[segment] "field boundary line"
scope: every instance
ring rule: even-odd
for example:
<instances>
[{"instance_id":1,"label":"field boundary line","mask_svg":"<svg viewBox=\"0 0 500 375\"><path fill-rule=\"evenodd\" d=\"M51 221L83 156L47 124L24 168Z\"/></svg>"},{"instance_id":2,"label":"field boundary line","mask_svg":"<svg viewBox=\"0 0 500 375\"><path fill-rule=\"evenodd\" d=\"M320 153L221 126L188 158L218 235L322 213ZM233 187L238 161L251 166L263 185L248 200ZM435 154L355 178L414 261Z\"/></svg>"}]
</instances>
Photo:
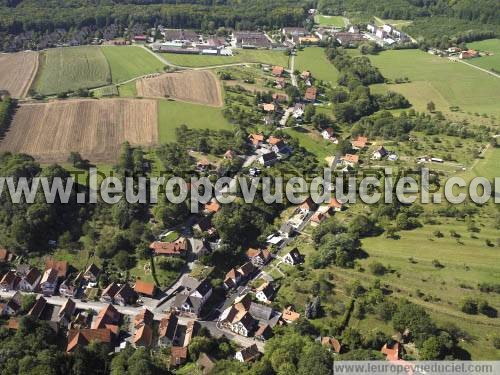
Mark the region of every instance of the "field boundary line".
<instances>
[{"instance_id":1,"label":"field boundary line","mask_svg":"<svg viewBox=\"0 0 500 375\"><path fill-rule=\"evenodd\" d=\"M474 65L462 60L454 60L460 62L471 67L489 74L497 78L500 78L500 75L488 70L475 65Z\"/></svg>"}]
</instances>

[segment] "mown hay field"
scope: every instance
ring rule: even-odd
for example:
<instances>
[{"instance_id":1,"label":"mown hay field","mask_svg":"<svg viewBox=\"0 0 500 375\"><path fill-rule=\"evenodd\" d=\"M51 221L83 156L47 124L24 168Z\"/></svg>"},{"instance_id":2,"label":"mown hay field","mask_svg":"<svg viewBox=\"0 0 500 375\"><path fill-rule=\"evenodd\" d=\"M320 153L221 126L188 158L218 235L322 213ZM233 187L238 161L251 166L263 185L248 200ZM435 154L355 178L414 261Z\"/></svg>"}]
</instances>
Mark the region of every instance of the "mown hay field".
<instances>
[{"instance_id":1,"label":"mown hay field","mask_svg":"<svg viewBox=\"0 0 500 375\"><path fill-rule=\"evenodd\" d=\"M157 114L157 104L155 100L124 99L104 99L102 100L73 100L44 103L22 104L18 110L10 127L0 145L0 152L6 151L30 154L43 163L66 162L70 152L75 151L80 153L85 158L95 163L104 163L118 161L121 143L128 141L134 145L154 146L158 141Z\"/></svg>"},{"instance_id":2,"label":"mown hay field","mask_svg":"<svg viewBox=\"0 0 500 375\"><path fill-rule=\"evenodd\" d=\"M91 46L83 47L71 47L49 49L42 52L40 58L40 68L34 84L34 91L43 95L51 95L65 92L97 87L106 85L111 82L111 76L108 63L104 55L99 47Z\"/></svg>"},{"instance_id":3,"label":"mown hay field","mask_svg":"<svg viewBox=\"0 0 500 375\"><path fill-rule=\"evenodd\" d=\"M313 77L325 81L332 83L333 85L337 85L337 81L339 76L339 72L327 58L324 49L319 47L308 47L298 52L296 59L296 69L303 71L307 70L311 72Z\"/></svg>"},{"instance_id":4,"label":"mown hay field","mask_svg":"<svg viewBox=\"0 0 500 375\"><path fill-rule=\"evenodd\" d=\"M143 48L136 46L102 46L100 49L109 63L109 67L111 71L111 79L113 83L119 83L144 75L157 72L163 72L164 64L156 57Z\"/></svg>"},{"instance_id":5,"label":"mown hay field","mask_svg":"<svg viewBox=\"0 0 500 375\"><path fill-rule=\"evenodd\" d=\"M137 92L140 97L172 98L182 101L218 107L222 107L222 97L221 88L219 82L213 73L209 71L193 70L165 74L149 78L144 78L137 81Z\"/></svg>"},{"instance_id":6,"label":"mown hay field","mask_svg":"<svg viewBox=\"0 0 500 375\"><path fill-rule=\"evenodd\" d=\"M7 90L9 95L15 98L22 98L26 96L37 70L38 64L38 53L29 51L30 52L24 52L0 54L0 91Z\"/></svg>"},{"instance_id":7,"label":"mown hay field","mask_svg":"<svg viewBox=\"0 0 500 375\"><path fill-rule=\"evenodd\" d=\"M451 106L457 106L462 110L466 112L500 116L500 89L500 79L493 77L487 73L478 70L459 62L453 62L446 58L442 58L417 50L393 50L381 52L377 55L369 56L372 63L379 68L384 77L393 80L399 78L408 77L411 82L400 85L390 85L390 90L400 92L420 111L425 111L427 102L434 101L436 105L436 110L447 112Z\"/></svg>"}]
</instances>

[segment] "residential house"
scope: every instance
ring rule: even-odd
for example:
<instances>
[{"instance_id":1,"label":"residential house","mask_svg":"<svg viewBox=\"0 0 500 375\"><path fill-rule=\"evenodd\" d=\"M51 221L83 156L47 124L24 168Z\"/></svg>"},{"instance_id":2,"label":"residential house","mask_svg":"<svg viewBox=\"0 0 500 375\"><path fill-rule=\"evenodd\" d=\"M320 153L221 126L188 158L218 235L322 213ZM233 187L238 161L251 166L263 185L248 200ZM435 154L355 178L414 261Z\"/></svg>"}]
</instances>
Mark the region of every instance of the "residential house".
<instances>
[{"instance_id":1,"label":"residential house","mask_svg":"<svg viewBox=\"0 0 500 375\"><path fill-rule=\"evenodd\" d=\"M365 148L368 142L368 138L367 137L359 136L355 140L351 142L354 149L359 150Z\"/></svg>"},{"instance_id":2,"label":"residential house","mask_svg":"<svg viewBox=\"0 0 500 375\"><path fill-rule=\"evenodd\" d=\"M153 323L154 318L154 314L149 310L145 307L143 310L134 316L134 328L137 329L141 326L143 325L147 325L151 326Z\"/></svg>"},{"instance_id":3,"label":"residential house","mask_svg":"<svg viewBox=\"0 0 500 375\"><path fill-rule=\"evenodd\" d=\"M305 92L304 99L307 101L311 102L315 102L317 98L317 88L313 86L309 87L307 87Z\"/></svg>"},{"instance_id":4,"label":"residential house","mask_svg":"<svg viewBox=\"0 0 500 375\"><path fill-rule=\"evenodd\" d=\"M134 291L140 295L141 295L152 298L154 297L157 291L156 285L153 283L142 281L144 280L137 279L135 284L134 287Z\"/></svg>"},{"instance_id":5,"label":"residential house","mask_svg":"<svg viewBox=\"0 0 500 375\"><path fill-rule=\"evenodd\" d=\"M31 316L35 318L39 319L47 305L47 301L44 297L40 296L36 301L35 303L29 311L27 315Z\"/></svg>"},{"instance_id":6,"label":"residential house","mask_svg":"<svg viewBox=\"0 0 500 375\"><path fill-rule=\"evenodd\" d=\"M308 70L304 71L300 74L300 76L304 81L308 81L311 77L311 75L310 71L306 71Z\"/></svg>"},{"instance_id":7,"label":"residential house","mask_svg":"<svg viewBox=\"0 0 500 375\"><path fill-rule=\"evenodd\" d=\"M112 282L104 289L101 295L100 300L102 302L113 303L115 295L119 291L120 287L117 283L113 282Z\"/></svg>"},{"instance_id":8,"label":"residential house","mask_svg":"<svg viewBox=\"0 0 500 375\"><path fill-rule=\"evenodd\" d=\"M459 55L459 58L462 59L468 59L473 58L478 56L479 54L477 51L469 49L470 50L465 51L461 51Z\"/></svg>"},{"instance_id":9,"label":"residential house","mask_svg":"<svg viewBox=\"0 0 500 375\"><path fill-rule=\"evenodd\" d=\"M54 295L57 284L58 278L58 272L57 270L53 268L48 268L50 269L45 270L40 282L40 287L42 291L43 295L48 296Z\"/></svg>"},{"instance_id":10,"label":"residential house","mask_svg":"<svg viewBox=\"0 0 500 375\"><path fill-rule=\"evenodd\" d=\"M355 167L359 164L359 155L347 154L343 156L340 158L342 165L354 168Z\"/></svg>"},{"instance_id":11,"label":"residential house","mask_svg":"<svg viewBox=\"0 0 500 375\"><path fill-rule=\"evenodd\" d=\"M261 267L268 263L270 261L271 257L271 256L270 252L266 249L255 249L251 248L247 250L246 255L247 257L250 261L255 267Z\"/></svg>"},{"instance_id":12,"label":"residential house","mask_svg":"<svg viewBox=\"0 0 500 375\"><path fill-rule=\"evenodd\" d=\"M32 292L36 289L40 282L42 276L39 270L33 267L29 269L29 270L25 275L21 276L20 283L19 281L18 289L25 292Z\"/></svg>"},{"instance_id":13,"label":"residential house","mask_svg":"<svg viewBox=\"0 0 500 375\"><path fill-rule=\"evenodd\" d=\"M0 281L0 290L2 291L6 291L15 290L17 287L21 279L14 271L10 270L5 274L4 275Z\"/></svg>"},{"instance_id":14,"label":"residential house","mask_svg":"<svg viewBox=\"0 0 500 375\"><path fill-rule=\"evenodd\" d=\"M338 212L342 211L343 207L343 204L338 201L335 197L332 197L330 200L329 205L330 209L334 211L334 212Z\"/></svg>"},{"instance_id":15,"label":"residential house","mask_svg":"<svg viewBox=\"0 0 500 375\"><path fill-rule=\"evenodd\" d=\"M51 259L47 259L45 263L45 270L51 269L55 269L57 272L57 277L60 281L66 278L68 273L68 262L66 261L59 261Z\"/></svg>"},{"instance_id":16,"label":"residential house","mask_svg":"<svg viewBox=\"0 0 500 375\"><path fill-rule=\"evenodd\" d=\"M91 328L94 329L98 329L105 328L109 329L113 332L119 332L118 328L122 315L112 304L108 304L108 305L100 310L92 323Z\"/></svg>"},{"instance_id":17,"label":"residential house","mask_svg":"<svg viewBox=\"0 0 500 375\"><path fill-rule=\"evenodd\" d=\"M309 213L316 210L317 206L317 204L313 201L311 197L309 197L300 205L299 210L304 213Z\"/></svg>"},{"instance_id":18,"label":"residential house","mask_svg":"<svg viewBox=\"0 0 500 375\"><path fill-rule=\"evenodd\" d=\"M319 43L320 39L318 37L311 35L309 36L303 36L298 38L299 44L303 44L310 45Z\"/></svg>"},{"instance_id":19,"label":"residential house","mask_svg":"<svg viewBox=\"0 0 500 375\"><path fill-rule=\"evenodd\" d=\"M118 291L115 295L114 298L114 302L122 306L134 304L137 301L138 297L137 293L127 284L129 283L125 283Z\"/></svg>"},{"instance_id":20,"label":"residential house","mask_svg":"<svg viewBox=\"0 0 500 375\"><path fill-rule=\"evenodd\" d=\"M317 212L314 213L310 220L311 224L311 226L317 226L322 222L328 218L329 216L328 212L321 211L321 207L319 208Z\"/></svg>"},{"instance_id":21,"label":"residential house","mask_svg":"<svg viewBox=\"0 0 500 375\"><path fill-rule=\"evenodd\" d=\"M255 326L256 322L249 312L251 304L251 300L250 295L246 294L245 296L237 298L234 304L225 309L219 317L219 323L223 326L240 335L248 337Z\"/></svg>"},{"instance_id":22,"label":"residential house","mask_svg":"<svg viewBox=\"0 0 500 375\"><path fill-rule=\"evenodd\" d=\"M171 242L166 242L156 241L151 244L150 248L156 256L170 256L181 257L186 255L187 251L187 246L188 246L186 238L181 237L176 240Z\"/></svg>"},{"instance_id":23,"label":"residential house","mask_svg":"<svg viewBox=\"0 0 500 375\"><path fill-rule=\"evenodd\" d=\"M302 103L296 103L294 106L292 115L295 119L299 119L300 118L304 115L305 105Z\"/></svg>"},{"instance_id":24,"label":"residential house","mask_svg":"<svg viewBox=\"0 0 500 375\"><path fill-rule=\"evenodd\" d=\"M185 347L172 346L171 351L171 353L170 366L175 367L177 367L182 365L186 363L188 358L188 349L189 348Z\"/></svg>"},{"instance_id":25,"label":"residential house","mask_svg":"<svg viewBox=\"0 0 500 375\"><path fill-rule=\"evenodd\" d=\"M377 150L373 152L372 157L373 160L379 160L388 155L388 151L382 146L380 146Z\"/></svg>"},{"instance_id":26,"label":"residential house","mask_svg":"<svg viewBox=\"0 0 500 375\"><path fill-rule=\"evenodd\" d=\"M174 340L177 327L178 323L178 317L173 313L169 313L163 318L162 318L159 324L158 335L158 345L161 347L166 347L172 344Z\"/></svg>"},{"instance_id":27,"label":"residential house","mask_svg":"<svg viewBox=\"0 0 500 375\"><path fill-rule=\"evenodd\" d=\"M299 264L303 263L303 256L302 256L297 248L293 248L289 253L284 256L283 261L285 263L293 266Z\"/></svg>"},{"instance_id":28,"label":"residential house","mask_svg":"<svg viewBox=\"0 0 500 375\"><path fill-rule=\"evenodd\" d=\"M260 354L259 352L256 344L252 344L252 345L239 351L235 354L235 359L241 362L246 363L250 362L258 358Z\"/></svg>"},{"instance_id":29,"label":"residential house","mask_svg":"<svg viewBox=\"0 0 500 375\"><path fill-rule=\"evenodd\" d=\"M83 347L87 346L91 342L100 342L102 343L111 344L113 340L113 336L112 332L108 329L104 328L100 329L71 329L68 334L68 340L67 347L66 351L69 353L74 351L77 347Z\"/></svg>"},{"instance_id":30,"label":"residential house","mask_svg":"<svg viewBox=\"0 0 500 375\"><path fill-rule=\"evenodd\" d=\"M284 89L286 86L286 81L284 77L277 77L275 80L275 87L278 89Z\"/></svg>"},{"instance_id":31,"label":"residential house","mask_svg":"<svg viewBox=\"0 0 500 375\"><path fill-rule=\"evenodd\" d=\"M0 316L11 316L15 315L20 311L22 302L22 297L21 293L17 292L7 301L9 302L0 304Z\"/></svg>"},{"instance_id":32,"label":"residential house","mask_svg":"<svg viewBox=\"0 0 500 375\"><path fill-rule=\"evenodd\" d=\"M224 155L224 159L228 159L230 160L234 159L237 155L238 154L234 151L230 149L229 150L228 149Z\"/></svg>"},{"instance_id":33,"label":"residential house","mask_svg":"<svg viewBox=\"0 0 500 375\"><path fill-rule=\"evenodd\" d=\"M206 216L201 218L192 226L193 230L202 233L206 233L210 236L214 236L217 232L216 228L213 226L211 218L212 217Z\"/></svg>"},{"instance_id":34,"label":"residential house","mask_svg":"<svg viewBox=\"0 0 500 375\"><path fill-rule=\"evenodd\" d=\"M279 230L279 233L283 236L288 238L289 237L295 232L295 229L292 224L288 221L285 221L281 226Z\"/></svg>"},{"instance_id":35,"label":"residential house","mask_svg":"<svg viewBox=\"0 0 500 375\"><path fill-rule=\"evenodd\" d=\"M267 323L270 323L271 319L273 316L273 310L271 307L261 304L253 302L250 302L249 306L248 311L252 317L253 318L259 321ZM248 295L248 298L250 298L250 295Z\"/></svg>"},{"instance_id":36,"label":"residential house","mask_svg":"<svg viewBox=\"0 0 500 375\"><path fill-rule=\"evenodd\" d=\"M274 112L276 109L276 107L274 103L264 103L262 107L265 112Z\"/></svg>"},{"instance_id":37,"label":"residential house","mask_svg":"<svg viewBox=\"0 0 500 375\"><path fill-rule=\"evenodd\" d=\"M300 318L300 314L296 312L295 311L292 306L288 306L283 310L281 318L287 323L289 324L294 322L298 320Z\"/></svg>"},{"instance_id":38,"label":"residential house","mask_svg":"<svg viewBox=\"0 0 500 375\"><path fill-rule=\"evenodd\" d=\"M203 375L208 375L213 369L214 368L216 363L214 359L210 356L205 353L201 353L197 361L196 360L197 365L201 370Z\"/></svg>"},{"instance_id":39,"label":"residential house","mask_svg":"<svg viewBox=\"0 0 500 375\"><path fill-rule=\"evenodd\" d=\"M98 267L93 263L92 262L87 268L83 275L83 278L88 282L94 283L97 282L99 276L101 271L99 267Z\"/></svg>"},{"instance_id":40,"label":"residential house","mask_svg":"<svg viewBox=\"0 0 500 375\"><path fill-rule=\"evenodd\" d=\"M261 134L250 134L248 138L250 142L254 148L257 148L261 146L264 140L264 136Z\"/></svg>"},{"instance_id":41,"label":"residential house","mask_svg":"<svg viewBox=\"0 0 500 375\"><path fill-rule=\"evenodd\" d=\"M288 98L286 95L278 93L273 93L272 96L273 101L276 103L282 103L286 102ZM279 78L281 81L281 79L284 80L284 78ZM275 80L278 81L278 80L279 79ZM285 87L284 85L283 87Z\"/></svg>"},{"instance_id":42,"label":"residential house","mask_svg":"<svg viewBox=\"0 0 500 375\"><path fill-rule=\"evenodd\" d=\"M381 352L386 355L386 360L391 361L397 361L401 359L402 349L400 344L401 343L392 341L387 343L382 347Z\"/></svg>"},{"instance_id":43,"label":"residential house","mask_svg":"<svg viewBox=\"0 0 500 375\"><path fill-rule=\"evenodd\" d=\"M226 289L229 289L236 288L239 284L241 280L241 276L238 271L234 268L233 268L227 272L223 284Z\"/></svg>"},{"instance_id":44,"label":"residential house","mask_svg":"<svg viewBox=\"0 0 500 375\"><path fill-rule=\"evenodd\" d=\"M282 155L291 153L290 152L290 150L287 144L282 140L281 140L272 146L272 150L274 153Z\"/></svg>"},{"instance_id":45,"label":"residential house","mask_svg":"<svg viewBox=\"0 0 500 375\"><path fill-rule=\"evenodd\" d=\"M284 67L282 66L273 66L272 69L271 74L275 76L279 77L283 74L284 70Z\"/></svg>"},{"instance_id":46,"label":"residential house","mask_svg":"<svg viewBox=\"0 0 500 375\"><path fill-rule=\"evenodd\" d=\"M321 338L321 344L326 347L331 351L338 354L341 352L342 346L338 340L335 338L326 336Z\"/></svg>"},{"instance_id":47,"label":"residential house","mask_svg":"<svg viewBox=\"0 0 500 375\"><path fill-rule=\"evenodd\" d=\"M278 160L278 158L277 154L273 151L271 151L271 152L263 154L259 159L260 164L261 164L266 167L274 165Z\"/></svg>"},{"instance_id":48,"label":"residential house","mask_svg":"<svg viewBox=\"0 0 500 375\"><path fill-rule=\"evenodd\" d=\"M267 324L260 324L259 327L255 333L254 337L258 340L263 341L268 340L272 335L272 331L271 327Z\"/></svg>"},{"instance_id":49,"label":"residential house","mask_svg":"<svg viewBox=\"0 0 500 375\"><path fill-rule=\"evenodd\" d=\"M133 336L132 340L134 347L143 347L148 348L151 346L152 342L153 335L153 331L150 325L146 324L143 324L137 328Z\"/></svg>"},{"instance_id":50,"label":"residential house","mask_svg":"<svg viewBox=\"0 0 500 375\"><path fill-rule=\"evenodd\" d=\"M183 280L184 291L176 296L171 307L175 310L195 317L199 315L204 304L212 294L213 290L209 282L205 280L201 281L201 282L191 277L185 277Z\"/></svg>"},{"instance_id":51,"label":"residential house","mask_svg":"<svg viewBox=\"0 0 500 375\"><path fill-rule=\"evenodd\" d=\"M329 127L328 127L321 132L322 137L326 140L328 140L336 144L338 143L338 139L334 136L334 132L333 128Z\"/></svg>"},{"instance_id":52,"label":"residential house","mask_svg":"<svg viewBox=\"0 0 500 375\"><path fill-rule=\"evenodd\" d=\"M9 262L13 259L14 255L11 252L4 248L0 248L0 263L4 263Z\"/></svg>"},{"instance_id":53,"label":"residential house","mask_svg":"<svg viewBox=\"0 0 500 375\"><path fill-rule=\"evenodd\" d=\"M260 301L266 303L270 303L275 292L275 290L272 284L266 282L257 288L256 298Z\"/></svg>"},{"instance_id":54,"label":"residential house","mask_svg":"<svg viewBox=\"0 0 500 375\"><path fill-rule=\"evenodd\" d=\"M210 202L206 203L205 204L203 211L208 214L214 214L220 211L220 205L217 199L212 199ZM233 154L235 154L234 152L233 150ZM230 151L229 149L228 153ZM233 158L232 156L231 159Z\"/></svg>"},{"instance_id":55,"label":"residential house","mask_svg":"<svg viewBox=\"0 0 500 375\"><path fill-rule=\"evenodd\" d=\"M63 304L59 310L58 315L58 323L63 326L68 327L68 326L72 319L74 313L76 309L76 304L72 299L68 298L64 304Z\"/></svg>"},{"instance_id":56,"label":"residential house","mask_svg":"<svg viewBox=\"0 0 500 375\"><path fill-rule=\"evenodd\" d=\"M74 277L71 277L71 274L67 279L63 281L59 287L59 293L60 295L65 297L72 298L76 297L78 293L79 292L83 282L83 273L81 272Z\"/></svg>"}]
</instances>

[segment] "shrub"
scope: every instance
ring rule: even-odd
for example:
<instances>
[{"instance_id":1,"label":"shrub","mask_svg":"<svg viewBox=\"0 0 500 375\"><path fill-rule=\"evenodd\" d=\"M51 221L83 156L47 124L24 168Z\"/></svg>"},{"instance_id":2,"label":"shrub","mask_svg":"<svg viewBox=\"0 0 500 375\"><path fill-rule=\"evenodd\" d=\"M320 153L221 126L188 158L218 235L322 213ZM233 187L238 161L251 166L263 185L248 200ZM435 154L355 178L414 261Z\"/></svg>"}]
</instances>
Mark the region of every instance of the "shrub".
<instances>
[{"instance_id":1,"label":"shrub","mask_svg":"<svg viewBox=\"0 0 500 375\"><path fill-rule=\"evenodd\" d=\"M478 305L477 301L471 298L467 298L462 301L461 307L461 311L467 314L469 314L474 315L478 313Z\"/></svg>"},{"instance_id":2,"label":"shrub","mask_svg":"<svg viewBox=\"0 0 500 375\"><path fill-rule=\"evenodd\" d=\"M378 262L374 262L369 265L370 272L375 275L380 276L384 275L387 271L387 268L382 264Z\"/></svg>"}]
</instances>

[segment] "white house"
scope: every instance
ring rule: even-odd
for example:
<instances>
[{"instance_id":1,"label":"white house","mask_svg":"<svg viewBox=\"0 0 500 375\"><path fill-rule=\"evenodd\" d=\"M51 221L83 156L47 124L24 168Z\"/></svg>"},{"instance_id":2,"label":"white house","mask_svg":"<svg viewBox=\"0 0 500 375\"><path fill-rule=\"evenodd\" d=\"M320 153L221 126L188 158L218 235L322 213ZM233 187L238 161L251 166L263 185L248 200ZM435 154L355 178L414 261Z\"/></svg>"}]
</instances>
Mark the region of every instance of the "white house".
<instances>
[{"instance_id":1,"label":"white house","mask_svg":"<svg viewBox=\"0 0 500 375\"><path fill-rule=\"evenodd\" d=\"M299 264L303 262L303 258L297 248L295 248L289 252L283 259L284 263L288 264L293 266Z\"/></svg>"},{"instance_id":2,"label":"white house","mask_svg":"<svg viewBox=\"0 0 500 375\"><path fill-rule=\"evenodd\" d=\"M388 153L386 149L382 146L380 146L374 153L373 151L372 158L374 160L379 160L386 156Z\"/></svg>"},{"instance_id":3,"label":"white house","mask_svg":"<svg viewBox=\"0 0 500 375\"><path fill-rule=\"evenodd\" d=\"M33 292L40 282L41 278L41 275L37 268L31 268L27 274L21 277L21 279L19 283L19 290L27 292Z\"/></svg>"},{"instance_id":4,"label":"white house","mask_svg":"<svg viewBox=\"0 0 500 375\"><path fill-rule=\"evenodd\" d=\"M50 296L54 294L57 283L58 277L58 272L57 270L53 268L48 268L44 273L40 282L40 286L43 294L45 295L49 295Z\"/></svg>"},{"instance_id":5,"label":"white house","mask_svg":"<svg viewBox=\"0 0 500 375\"><path fill-rule=\"evenodd\" d=\"M255 359L259 356L259 352L257 347L256 344L252 344L252 345L239 351L235 354L235 359L241 362L246 363L251 361Z\"/></svg>"},{"instance_id":6,"label":"white house","mask_svg":"<svg viewBox=\"0 0 500 375\"><path fill-rule=\"evenodd\" d=\"M258 288L257 289L256 298L260 301L266 303L270 303L274 294L275 291L273 286L269 283L264 283Z\"/></svg>"}]
</instances>

